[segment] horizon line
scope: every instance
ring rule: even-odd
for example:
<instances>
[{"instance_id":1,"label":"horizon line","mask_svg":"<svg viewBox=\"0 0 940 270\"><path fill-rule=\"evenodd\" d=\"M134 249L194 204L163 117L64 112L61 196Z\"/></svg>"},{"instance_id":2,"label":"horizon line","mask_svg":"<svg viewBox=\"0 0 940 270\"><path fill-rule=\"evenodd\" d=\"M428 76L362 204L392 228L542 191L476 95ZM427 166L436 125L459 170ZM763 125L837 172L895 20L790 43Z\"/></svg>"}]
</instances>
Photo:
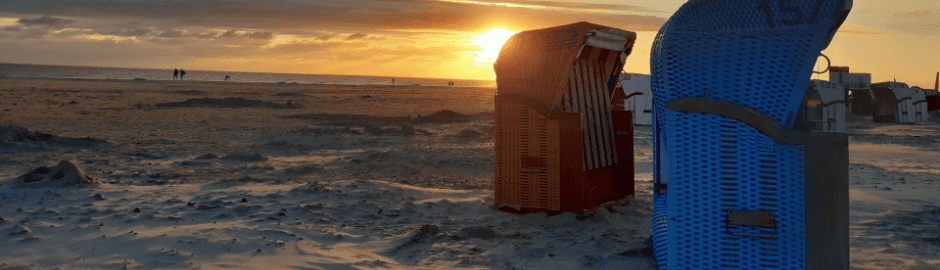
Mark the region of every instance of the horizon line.
<instances>
[{"instance_id":1,"label":"horizon line","mask_svg":"<svg viewBox=\"0 0 940 270\"><path fill-rule=\"evenodd\" d=\"M300 75L311 75L334 76L361 77L373 77L395 79L401 78L412 79L438 79L451 80L474 81L479 81L494 82L497 80L477 79L445 78L439 77L422 77L400 76L376 75L359 75L337 74L298 73L282 72L265 72L249 71L227 70L212 70L192 69L192 71L226 72L234 72L260 74L277 74ZM134 67L97 66L87 65L63 65L45 64L23 63L0 62L0 64L15 65L45 66L52 67L63 67L86 68L101 68L124 69L136 69L159 70L168 70L170 69L146 67L148 68Z\"/></svg>"}]
</instances>

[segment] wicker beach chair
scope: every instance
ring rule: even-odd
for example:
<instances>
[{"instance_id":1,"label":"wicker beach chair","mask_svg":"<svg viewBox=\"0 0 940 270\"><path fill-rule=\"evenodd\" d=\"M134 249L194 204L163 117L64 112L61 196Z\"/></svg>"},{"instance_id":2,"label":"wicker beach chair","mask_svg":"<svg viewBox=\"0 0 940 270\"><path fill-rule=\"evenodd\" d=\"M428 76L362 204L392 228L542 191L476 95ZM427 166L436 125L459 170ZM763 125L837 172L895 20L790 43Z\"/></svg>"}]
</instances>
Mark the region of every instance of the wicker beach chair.
<instances>
[{"instance_id":1,"label":"wicker beach chair","mask_svg":"<svg viewBox=\"0 0 940 270\"><path fill-rule=\"evenodd\" d=\"M848 234L847 137L844 133L791 131L819 52L827 47L853 5L850 0L796 0L782 1L720 0L691 0L682 6L658 32L651 54L652 91L654 96L654 214L652 223L654 252L660 269L848 269Z\"/></svg>"},{"instance_id":2,"label":"wicker beach chair","mask_svg":"<svg viewBox=\"0 0 940 270\"><path fill-rule=\"evenodd\" d=\"M618 82L620 72L636 38L635 33L599 25L583 22L556 27L520 32L511 37L504 45L493 67L497 77L497 94L495 98L495 144L496 151L495 202L501 209L524 212L571 212L582 214L607 202L618 200L633 194L633 143L629 114L621 111L614 111L610 96Z\"/></svg>"}]
</instances>

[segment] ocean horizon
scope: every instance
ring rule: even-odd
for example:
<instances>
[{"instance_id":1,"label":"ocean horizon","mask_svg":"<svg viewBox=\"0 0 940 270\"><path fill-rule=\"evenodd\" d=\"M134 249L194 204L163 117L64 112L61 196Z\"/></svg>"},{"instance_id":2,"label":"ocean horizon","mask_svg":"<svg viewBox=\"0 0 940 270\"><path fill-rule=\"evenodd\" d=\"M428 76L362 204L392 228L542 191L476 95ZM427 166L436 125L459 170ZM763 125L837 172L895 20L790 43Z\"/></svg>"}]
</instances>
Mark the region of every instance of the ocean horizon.
<instances>
[{"instance_id":1,"label":"ocean horizon","mask_svg":"<svg viewBox=\"0 0 940 270\"><path fill-rule=\"evenodd\" d=\"M186 70L185 80L202 81L224 81L226 75L230 76L229 81L240 82L285 83L318 84L380 85L391 85L394 78L396 85L447 86L449 82L453 82L455 87L496 87L496 82L489 80L479 80L380 76L345 75L253 72ZM34 64L0 63L0 77L27 77L81 79L105 79L128 80L140 79L173 81L173 70L146 68L130 68L108 67L41 65Z\"/></svg>"}]
</instances>

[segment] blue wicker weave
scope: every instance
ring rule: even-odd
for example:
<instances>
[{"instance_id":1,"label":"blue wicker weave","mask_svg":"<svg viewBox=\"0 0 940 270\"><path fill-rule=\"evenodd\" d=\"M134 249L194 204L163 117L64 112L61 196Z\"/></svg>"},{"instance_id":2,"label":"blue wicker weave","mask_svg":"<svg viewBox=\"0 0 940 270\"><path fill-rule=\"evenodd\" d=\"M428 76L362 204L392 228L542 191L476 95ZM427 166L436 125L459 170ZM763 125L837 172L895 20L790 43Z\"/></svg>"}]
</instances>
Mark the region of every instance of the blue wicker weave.
<instances>
[{"instance_id":1,"label":"blue wicker weave","mask_svg":"<svg viewBox=\"0 0 940 270\"><path fill-rule=\"evenodd\" d=\"M679 98L698 97L728 101L754 109L768 116L785 128L791 128L819 53L827 46L835 32L845 19L851 6L851 0L691 0L682 6L660 30L654 42L651 56L652 90L654 97L654 183L668 188L654 195L653 246L660 269L806 269L803 173L803 145L780 145L753 127L733 119L711 114L675 112L667 109L668 101ZM725 222L728 210L774 211L775 228L768 228L731 225Z\"/></svg>"}]
</instances>

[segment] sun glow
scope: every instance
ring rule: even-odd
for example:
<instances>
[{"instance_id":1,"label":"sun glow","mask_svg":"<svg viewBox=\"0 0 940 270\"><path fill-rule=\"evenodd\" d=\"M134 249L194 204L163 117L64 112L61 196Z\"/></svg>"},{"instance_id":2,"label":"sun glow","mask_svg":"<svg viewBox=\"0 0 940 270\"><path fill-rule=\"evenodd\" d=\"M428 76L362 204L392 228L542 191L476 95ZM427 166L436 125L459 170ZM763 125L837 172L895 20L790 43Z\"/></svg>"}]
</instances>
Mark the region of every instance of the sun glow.
<instances>
[{"instance_id":1,"label":"sun glow","mask_svg":"<svg viewBox=\"0 0 940 270\"><path fill-rule=\"evenodd\" d=\"M494 29L490 31L476 36L473 40L473 45L481 46L483 50L477 53L476 61L493 63L498 56L499 52L503 45L510 37L516 33L505 29Z\"/></svg>"}]
</instances>

